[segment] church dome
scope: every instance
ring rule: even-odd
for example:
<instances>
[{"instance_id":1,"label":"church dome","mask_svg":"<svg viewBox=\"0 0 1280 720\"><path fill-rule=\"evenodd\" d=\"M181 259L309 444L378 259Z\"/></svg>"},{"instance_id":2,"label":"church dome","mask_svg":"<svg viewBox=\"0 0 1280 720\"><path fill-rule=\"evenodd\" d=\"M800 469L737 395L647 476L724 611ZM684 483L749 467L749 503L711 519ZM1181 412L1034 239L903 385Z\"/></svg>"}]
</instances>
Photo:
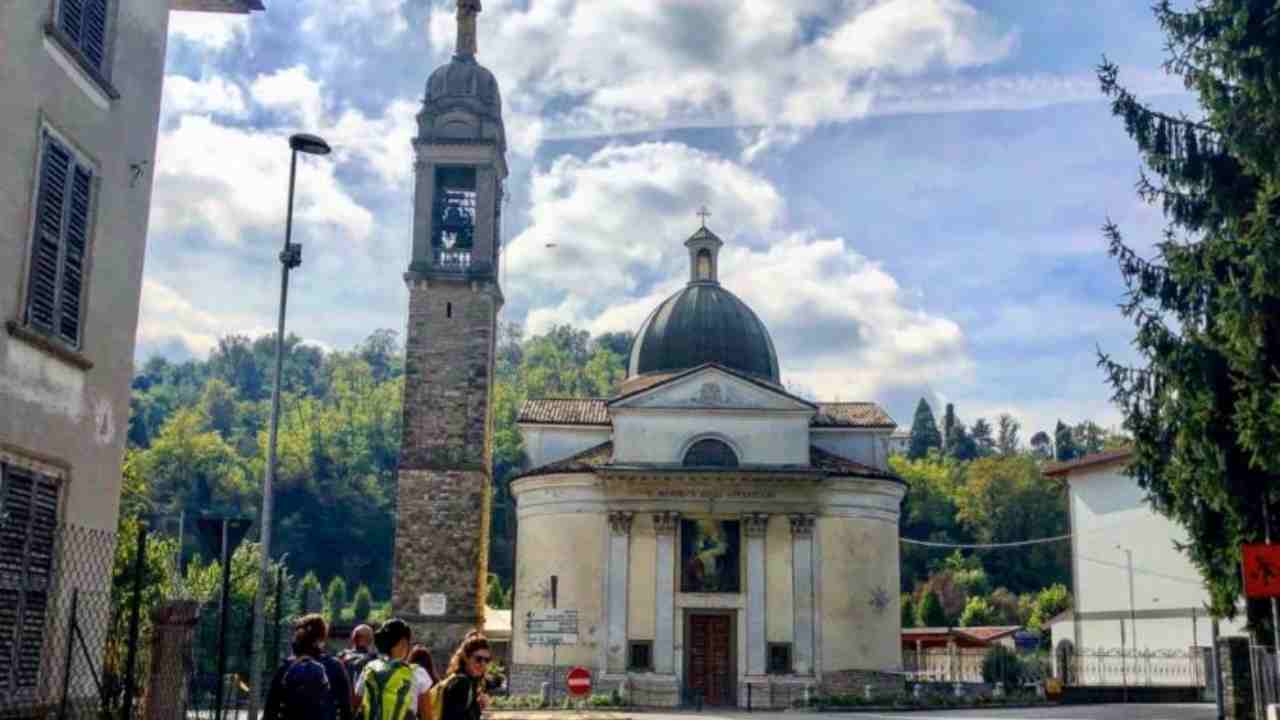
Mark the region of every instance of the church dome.
<instances>
[{"instance_id":1,"label":"church dome","mask_svg":"<svg viewBox=\"0 0 1280 720\"><path fill-rule=\"evenodd\" d=\"M443 110L455 104L460 104L478 114L493 116L501 116L501 100L497 81L491 72L472 57L455 56L450 62L436 69L428 79L424 103L426 107L437 110Z\"/></svg>"},{"instance_id":2,"label":"church dome","mask_svg":"<svg viewBox=\"0 0 1280 720\"><path fill-rule=\"evenodd\" d=\"M778 360L771 338L764 324L742 300L719 285L717 278L717 254L722 241L704 227L685 243L690 250L692 271L690 284L661 303L648 317L637 332L632 346L628 369L628 379L649 374L677 372L713 362L777 385L781 385Z\"/></svg>"}]
</instances>

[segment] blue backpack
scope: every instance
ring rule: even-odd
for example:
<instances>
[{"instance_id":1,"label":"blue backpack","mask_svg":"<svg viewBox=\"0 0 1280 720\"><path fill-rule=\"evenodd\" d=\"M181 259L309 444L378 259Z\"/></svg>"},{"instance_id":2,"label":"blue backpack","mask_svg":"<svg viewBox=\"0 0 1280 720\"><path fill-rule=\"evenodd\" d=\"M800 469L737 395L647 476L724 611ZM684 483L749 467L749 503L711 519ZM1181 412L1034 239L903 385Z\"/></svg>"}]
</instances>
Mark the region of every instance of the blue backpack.
<instances>
[{"instance_id":1,"label":"blue backpack","mask_svg":"<svg viewBox=\"0 0 1280 720\"><path fill-rule=\"evenodd\" d=\"M269 699L267 717L276 720L335 720L337 714L325 669L319 662L308 656L289 658L277 672Z\"/></svg>"}]
</instances>

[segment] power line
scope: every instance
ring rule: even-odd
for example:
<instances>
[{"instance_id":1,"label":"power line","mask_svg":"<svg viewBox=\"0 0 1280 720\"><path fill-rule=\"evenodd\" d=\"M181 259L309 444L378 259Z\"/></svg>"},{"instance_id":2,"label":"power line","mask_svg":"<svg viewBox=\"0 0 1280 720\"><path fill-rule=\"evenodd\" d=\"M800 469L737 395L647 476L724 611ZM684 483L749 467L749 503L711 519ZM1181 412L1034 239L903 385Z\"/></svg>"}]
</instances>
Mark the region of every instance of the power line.
<instances>
[{"instance_id":1,"label":"power line","mask_svg":"<svg viewBox=\"0 0 1280 720\"><path fill-rule=\"evenodd\" d=\"M918 540L907 538L899 538L902 543L927 547L954 549L993 549L1024 546L1057 542L1070 539L1072 535L1066 534L1058 536L1037 539L1000 543L988 543L968 544L950 543Z\"/></svg>"}]
</instances>

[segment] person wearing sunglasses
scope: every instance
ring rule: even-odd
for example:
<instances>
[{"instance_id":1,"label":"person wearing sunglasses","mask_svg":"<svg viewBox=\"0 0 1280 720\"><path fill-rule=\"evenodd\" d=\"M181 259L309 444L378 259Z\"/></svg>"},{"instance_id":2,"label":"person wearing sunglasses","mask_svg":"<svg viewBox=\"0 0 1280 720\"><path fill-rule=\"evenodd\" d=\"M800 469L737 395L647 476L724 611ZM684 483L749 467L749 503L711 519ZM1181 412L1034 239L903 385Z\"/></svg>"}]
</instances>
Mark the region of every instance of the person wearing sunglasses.
<instances>
[{"instance_id":1,"label":"person wearing sunglasses","mask_svg":"<svg viewBox=\"0 0 1280 720\"><path fill-rule=\"evenodd\" d=\"M438 716L440 720L480 720L481 713L489 705L489 698L486 692L486 675L492 659L492 652L486 637L476 631L467 635L451 659L446 677L439 687L431 693L431 703L441 702Z\"/></svg>"}]
</instances>

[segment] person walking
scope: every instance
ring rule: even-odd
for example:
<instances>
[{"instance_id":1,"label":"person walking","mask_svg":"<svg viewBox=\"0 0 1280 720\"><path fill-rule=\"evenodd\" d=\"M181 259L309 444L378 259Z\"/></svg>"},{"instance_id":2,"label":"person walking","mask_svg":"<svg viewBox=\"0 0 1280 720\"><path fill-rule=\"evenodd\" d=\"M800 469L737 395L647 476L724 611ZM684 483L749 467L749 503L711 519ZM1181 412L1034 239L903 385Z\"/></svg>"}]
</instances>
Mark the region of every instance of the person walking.
<instances>
[{"instance_id":1,"label":"person walking","mask_svg":"<svg viewBox=\"0 0 1280 720\"><path fill-rule=\"evenodd\" d=\"M482 711L489 706L489 697L486 692L485 676L492 659L492 652L486 637L477 631L467 635L451 659L445 679L430 692L430 705L440 704L436 716L441 720L480 720Z\"/></svg>"},{"instance_id":2,"label":"person walking","mask_svg":"<svg viewBox=\"0 0 1280 720\"><path fill-rule=\"evenodd\" d=\"M319 660L327 634L327 626L320 615L308 615L295 622L292 644L292 654L273 675L264 710L264 720L339 720L338 711L326 667Z\"/></svg>"},{"instance_id":3,"label":"person walking","mask_svg":"<svg viewBox=\"0 0 1280 720\"><path fill-rule=\"evenodd\" d=\"M419 676L427 685L428 689L438 683L439 679L434 666L434 662L429 650L424 646L419 644L414 646L408 656L408 662L414 666L415 675Z\"/></svg>"},{"instance_id":4,"label":"person walking","mask_svg":"<svg viewBox=\"0 0 1280 720\"><path fill-rule=\"evenodd\" d=\"M348 647L341 652L338 657L346 669L348 677L352 680L353 684L361 675L365 666L378 655L373 643L374 635L373 628L366 624L362 624L355 627L351 633ZM348 704L355 705L354 686L353 692Z\"/></svg>"},{"instance_id":5,"label":"person walking","mask_svg":"<svg viewBox=\"0 0 1280 720\"><path fill-rule=\"evenodd\" d=\"M415 675L413 668L406 660L411 647L412 630L404 620L393 618L383 623L374 635L374 641L380 656L367 663L355 686L359 720L404 720L417 714L419 718L428 718L428 693L430 678L424 674L420 676Z\"/></svg>"}]
</instances>

